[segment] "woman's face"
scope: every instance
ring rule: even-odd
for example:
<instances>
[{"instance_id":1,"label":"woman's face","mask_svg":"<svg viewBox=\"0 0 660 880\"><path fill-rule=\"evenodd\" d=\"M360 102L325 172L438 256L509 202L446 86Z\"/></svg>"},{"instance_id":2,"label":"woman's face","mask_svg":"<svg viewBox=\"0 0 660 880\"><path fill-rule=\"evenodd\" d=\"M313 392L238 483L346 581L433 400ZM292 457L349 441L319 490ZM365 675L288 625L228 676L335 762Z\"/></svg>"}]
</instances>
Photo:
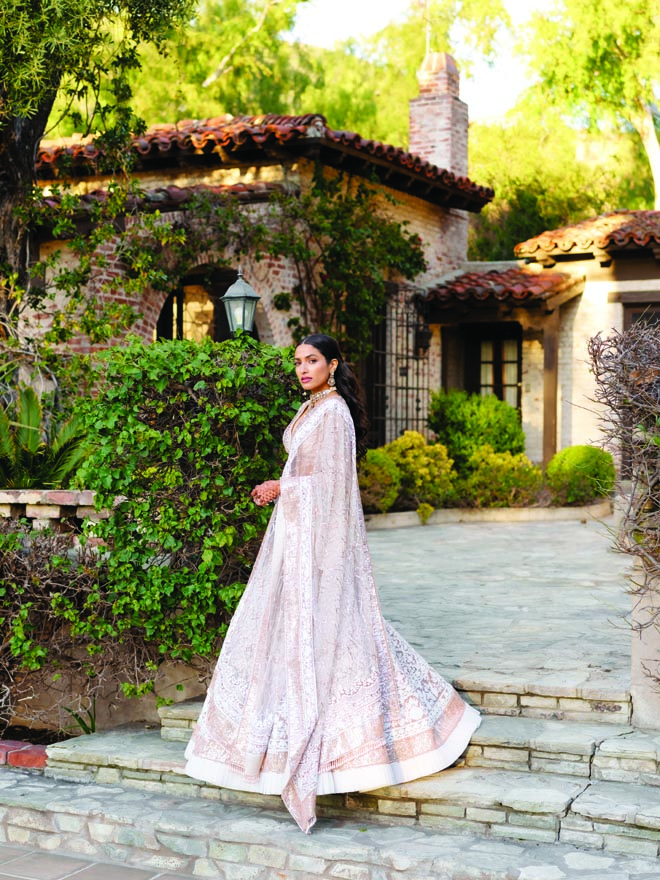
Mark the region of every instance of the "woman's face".
<instances>
[{"instance_id":1,"label":"woman's face","mask_svg":"<svg viewBox=\"0 0 660 880\"><path fill-rule=\"evenodd\" d=\"M328 362L318 349L308 344L301 344L296 348L294 361L297 375L302 386L306 391L313 393L327 389L330 372L336 368L338 362L335 360Z\"/></svg>"}]
</instances>

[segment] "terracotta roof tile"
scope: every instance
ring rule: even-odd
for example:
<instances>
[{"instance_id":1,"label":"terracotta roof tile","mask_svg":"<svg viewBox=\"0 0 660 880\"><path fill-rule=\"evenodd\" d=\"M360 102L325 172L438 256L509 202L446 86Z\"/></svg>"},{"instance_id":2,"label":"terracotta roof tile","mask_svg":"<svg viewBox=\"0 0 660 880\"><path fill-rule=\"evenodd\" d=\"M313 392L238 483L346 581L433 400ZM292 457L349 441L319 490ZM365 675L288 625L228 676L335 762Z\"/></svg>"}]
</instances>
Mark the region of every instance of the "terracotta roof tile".
<instances>
[{"instance_id":1,"label":"terracotta roof tile","mask_svg":"<svg viewBox=\"0 0 660 880\"><path fill-rule=\"evenodd\" d=\"M183 206L196 196L211 195L230 196L246 202L257 202L267 200L273 192L281 190L281 186L272 182L256 182L249 184L242 183L223 186L212 186L200 185L185 187L171 186L142 191L140 197L129 197L127 208L139 208L143 210L171 210ZM81 210L106 201L108 197L107 190L99 189L80 196ZM59 207L61 200L59 196L45 195L42 200L43 205L55 208Z\"/></svg>"},{"instance_id":2,"label":"terracotta roof tile","mask_svg":"<svg viewBox=\"0 0 660 880\"><path fill-rule=\"evenodd\" d=\"M545 232L517 245L514 251L518 257L533 258L546 254L585 253L637 246L641 248L660 244L660 211L623 210L602 215L568 226Z\"/></svg>"},{"instance_id":3,"label":"terracotta roof tile","mask_svg":"<svg viewBox=\"0 0 660 880\"><path fill-rule=\"evenodd\" d=\"M468 302L475 304L490 301L502 302L507 300L520 303L534 301L544 301L571 288L581 280L565 273L548 270L538 272L522 266L503 270L494 270L483 272L469 272L453 278L429 290L428 300L438 302L443 305L453 305Z\"/></svg>"},{"instance_id":4,"label":"terracotta roof tile","mask_svg":"<svg viewBox=\"0 0 660 880\"><path fill-rule=\"evenodd\" d=\"M232 155L255 148L284 147L294 152L314 143L355 156L360 154L378 164L384 164L446 191L469 210L478 210L494 197L493 190L473 183L469 178L458 176L400 148L365 138L354 132L331 130L322 114L310 114L301 116L222 116L200 121L186 120L173 125L157 125L133 140L133 146L140 160L170 158L175 162L177 155L219 154L228 165ZM44 142L38 151L37 170L41 178L54 177L58 165L64 158L75 167L93 166L101 154L92 142L70 139L56 144Z\"/></svg>"}]
</instances>

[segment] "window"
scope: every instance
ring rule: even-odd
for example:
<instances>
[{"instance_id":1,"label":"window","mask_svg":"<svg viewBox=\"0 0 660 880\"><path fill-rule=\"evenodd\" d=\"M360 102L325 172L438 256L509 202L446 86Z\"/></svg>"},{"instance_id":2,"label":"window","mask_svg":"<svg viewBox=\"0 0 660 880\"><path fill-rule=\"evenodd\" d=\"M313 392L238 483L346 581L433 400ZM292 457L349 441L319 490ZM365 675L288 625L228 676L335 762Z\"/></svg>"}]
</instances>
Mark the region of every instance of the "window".
<instances>
[{"instance_id":1,"label":"window","mask_svg":"<svg viewBox=\"0 0 660 880\"><path fill-rule=\"evenodd\" d=\"M660 324L660 307L656 304L636 304L634 305L628 305L624 306L624 330L628 329L634 324L639 323L643 323L651 325L656 325Z\"/></svg>"},{"instance_id":2,"label":"window","mask_svg":"<svg viewBox=\"0 0 660 880\"><path fill-rule=\"evenodd\" d=\"M466 340L465 390L485 396L492 394L517 408L520 408L521 370L521 330L520 325L513 323L471 328Z\"/></svg>"},{"instance_id":3,"label":"window","mask_svg":"<svg viewBox=\"0 0 660 880\"><path fill-rule=\"evenodd\" d=\"M232 338L224 306L220 300L237 277L236 271L215 269L209 266L200 267L184 279L181 287L169 295L162 308L154 334L154 339L185 339L199 341L208 336L217 342ZM258 334L255 326L251 335L258 339Z\"/></svg>"}]
</instances>

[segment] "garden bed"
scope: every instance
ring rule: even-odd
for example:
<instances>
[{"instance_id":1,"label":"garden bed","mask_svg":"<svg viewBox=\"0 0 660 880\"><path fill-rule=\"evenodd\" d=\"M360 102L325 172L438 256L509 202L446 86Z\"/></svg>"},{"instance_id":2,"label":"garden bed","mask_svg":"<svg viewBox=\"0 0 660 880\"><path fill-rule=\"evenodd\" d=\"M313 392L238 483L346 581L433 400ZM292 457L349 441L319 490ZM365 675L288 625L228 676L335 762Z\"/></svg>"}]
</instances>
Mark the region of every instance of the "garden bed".
<instances>
[{"instance_id":1,"label":"garden bed","mask_svg":"<svg viewBox=\"0 0 660 880\"><path fill-rule=\"evenodd\" d=\"M613 502L610 498L589 505L561 507L480 508L452 508L435 510L425 524L430 525L476 522L540 522L577 521L600 519L613 513ZM383 514L371 514L365 515L367 531L421 526L420 518L416 511L407 511Z\"/></svg>"}]
</instances>

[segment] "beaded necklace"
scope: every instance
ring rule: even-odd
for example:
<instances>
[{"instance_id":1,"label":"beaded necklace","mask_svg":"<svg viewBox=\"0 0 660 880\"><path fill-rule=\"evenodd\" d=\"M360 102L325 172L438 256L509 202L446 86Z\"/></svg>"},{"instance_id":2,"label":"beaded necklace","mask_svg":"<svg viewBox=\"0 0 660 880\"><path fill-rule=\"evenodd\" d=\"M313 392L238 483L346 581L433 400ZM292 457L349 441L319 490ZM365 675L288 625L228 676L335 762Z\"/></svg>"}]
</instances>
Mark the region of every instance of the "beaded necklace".
<instances>
[{"instance_id":1,"label":"beaded necklace","mask_svg":"<svg viewBox=\"0 0 660 880\"><path fill-rule=\"evenodd\" d=\"M310 404L310 408L313 408L316 404L320 400L336 390L336 388L327 388L327 389L317 392L311 394L309 400Z\"/></svg>"}]
</instances>

